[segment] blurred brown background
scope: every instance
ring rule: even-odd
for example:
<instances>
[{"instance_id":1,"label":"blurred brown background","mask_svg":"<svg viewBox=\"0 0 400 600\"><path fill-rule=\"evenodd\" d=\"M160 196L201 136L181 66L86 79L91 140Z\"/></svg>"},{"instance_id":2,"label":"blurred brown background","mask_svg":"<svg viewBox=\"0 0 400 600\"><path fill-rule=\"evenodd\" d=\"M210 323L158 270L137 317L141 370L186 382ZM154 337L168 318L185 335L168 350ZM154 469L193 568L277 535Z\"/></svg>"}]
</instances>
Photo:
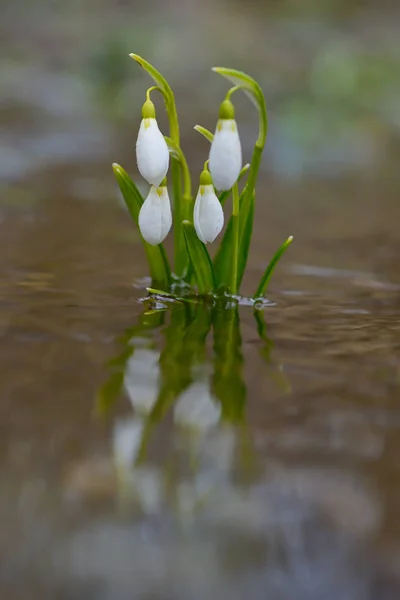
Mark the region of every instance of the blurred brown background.
<instances>
[{"instance_id":1,"label":"blurred brown background","mask_svg":"<svg viewBox=\"0 0 400 600\"><path fill-rule=\"evenodd\" d=\"M399 8L396 2L293 1L185 1L113 2L109 0L29 3L3 0L0 33L2 42L1 105L1 210L11 219L16 209L22 216L35 205L59 213L76 200L97 203L97 216L113 213L118 196L109 165L116 160L136 176L134 148L142 101L150 80L127 55L133 51L153 62L170 82L176 93L184 149L193 168L194 188L198 172L208 150L205 143L192 128L197 122L213 129L219 103L228 85L209 70L214 64L246 70L259 80L266 94L270 126L259 191L257 227L250 269L260 270L268 255L289 234L296 235L296 261L323 267L358 268L391 274L399 248L397 232L391 227L398 218L400 105L400 61ZM245 154L249 158L257 127L255 111L246 98L236 95L237 113ZM95 227L91 210L80 218L83 236ZM159 120L165 125L164 109L159 105ZM129 235L136 236L124 218ZM136 274L146 274L142 265ZM63 228L69 228L63 217Z\"/></svg>"}]
</instances>

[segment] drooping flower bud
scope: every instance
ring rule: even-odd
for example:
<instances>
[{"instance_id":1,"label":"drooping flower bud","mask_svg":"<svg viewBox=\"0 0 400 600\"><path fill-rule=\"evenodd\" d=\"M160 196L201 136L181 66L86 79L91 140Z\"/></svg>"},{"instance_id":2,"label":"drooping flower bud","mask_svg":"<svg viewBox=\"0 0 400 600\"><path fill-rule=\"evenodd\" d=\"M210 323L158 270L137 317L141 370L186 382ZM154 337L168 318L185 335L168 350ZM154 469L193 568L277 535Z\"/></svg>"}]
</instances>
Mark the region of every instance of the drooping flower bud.
<instances>
[{"instance_id":1,"label":"drooping flower bud","mask_svg":"<svg viewBox=\"0 0 400 600\"><path fill-rule=\"evenodd\" d=\"M165 239L172 225L172 217L170 201L165 181L157 188L151 187L149 193L140 210L138 219L140 231L145 241L152 245L158 245Z\"/></svg>"},{"instance_id":2,"label":"drooping flower bud","mask_svg":"<svg viewBox=\"0 0 400 600\"><path fill-rule=\"evenodd\" d=\"M220 202L215 192L210 173L205 169L200 176L200 184L195 203L193 220L195 229L198 237L204 243L213 242L222 229L224 222L224 213Z\"/></svg>"},{"instance_id":3,"label":"drooping flower bud","mask_svg":"<svg viewBox=\"0 0 400 600\"><path fill-rule=\"evenodd\" d=\"M209 167L215 187L220 191L229 190L238 179L242 166L242 156L241 145L236 123L234 109L232 102L228 98L222 102L219 114L219 118L213 140L211 145L209 159Z\"/></svg>"},{"instance_id":4,"label":"drooping flower bud","mask_svg":"<svg viewBox=\"0 0 400 600\"><path fill-rule=\"evenodd\" d=\"M136 146L137 163L139 171L145 180L153 186L158 187L168 171L169 161L169 152L167 144L158 126L155 116L155 106L149 98L143 105L142 110L142 119L138 135Z\"/></svg>"}]
</instances>

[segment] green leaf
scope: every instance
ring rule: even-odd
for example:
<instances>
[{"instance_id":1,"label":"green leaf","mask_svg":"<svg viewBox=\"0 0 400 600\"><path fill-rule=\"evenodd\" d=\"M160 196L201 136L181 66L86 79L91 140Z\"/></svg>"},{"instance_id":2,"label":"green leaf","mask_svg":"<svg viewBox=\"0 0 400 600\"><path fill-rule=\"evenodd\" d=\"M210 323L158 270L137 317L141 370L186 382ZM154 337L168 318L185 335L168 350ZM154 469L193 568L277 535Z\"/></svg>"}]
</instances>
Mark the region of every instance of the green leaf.
<instances>
[{"instance_id":1,"label":"green leaf","mask_svg":"<svg viewBox=\"0 0 400 600\"><path fill-rule=\"evenodd\" d=\"M153 246L147 243L141 235L141 238L146 254L150 269L150 273L154 284L163 289L168 289L171 281L171 274L167 256L163 245ZM138 227L139 232L138 220L140 209L143 203L143 199L137 187L123 168L118 163L113 163L113 170L130 215Z\"/></svg>"},{"instance_id":2,"label":"green leaf","mask_svg":"<svg viewBox=\"0 0 400 600\"><path fill-rule=\"evenodd\" d=\"M282 245L275 253L265 271L261 279L258 287L256 292L253 297L255 299L263 297L274 270L278 262L289 246L293 240L293 236L289 236L285 242Z\"/></svg>"},{"instance_id":3,"label":"green leaf","mask_svg":"<svg viewBox=\"0 0 400 600\"><path fill-rule=\"evenodd\" d=\"M212 70L217 73L226 78L234 84L241 87L249 97L253 103L257 108L259 112L259 134L257 144L261 147L264 147L268 129L268 122L266 106L264 95L260 86L252 77L243 72L233 69L221 67L214 67Z\"/></svg>"},{"instance_id":4,"label":"green leaf","mask_svg":"<svg viewBox=\"0 0 400 600\"><path fill-rule=\"evenodd\" d=\"M167 292L153 288L147 287L146 290L147 291L153 296L159 297L161 298L165 298L172 301L193 304L197 304L196 300L189 298L176 295L172 293Z\"/></svg>"},{"instance_id":5,"label":"green leaf","mask_svg":"<svg viewBox=\"0 0 400 600\"><path fill-rule=\"evenodd\" d=\"M215 283L213 269L210 257L205 245L198 239L194 226L188 221L183 221L182 225L187 249L192 266L195 280L197 284L198 292L201 296L211 292L215 289Z\"/></svg>"},{"instance_id":6,"label":"green leaf","mask_svg":"<svg viewBox=\"0 0 400 600\"><path fill-rule=\"evenodd\" d=\"M193 128L202 135L203 135L211 144L214 138L214 134L212 132L205 128L199 125L197 125Z\"/></svg>"},{"instance_id":7,"label":"green leaf","mask_svg":"<svg viewBox=\"0 0 400 600\"><path fill-rule=\"evenodd\" d=\"M255 202L255 194L249 194L246 187L242 192L240 196L239 229L239 247L237 273L237 285L239 290L247 262L251 240ZM231 278L233 238L234 232L234 216L232 215L229 221L220 245L214 258L213 266L217 288L230 284Z\"/></svg>"},{"instance_id":8,"label":"green leaf","mask_svg":"<svg viewBox=\"0 0 400 600\"><path fill-rule=\"evenodd\" d=\"M246 190L243 199L243 206L240 213L239 232L240 230L239 239L239 254L237 272L237 285L239 290L247 263L249 253L253 227L255 204L255 191L248 198L248 206L244 205L247 200L247 194Z\"/></svg>"},{"instance_id":9,"label":"green leaf","mask_svg":"<svg viewBox=\"0 0 400 600\"><path fill-rule=\"evenodd\" d=\"M129 56L139 64L142 68L146 70L153 79L157 85L161 90L164 96L169 98L172 93L172 91L167 81L156 68L147 61L138 55L133 53L132 52Z\"/></svg>"}]
</instances>

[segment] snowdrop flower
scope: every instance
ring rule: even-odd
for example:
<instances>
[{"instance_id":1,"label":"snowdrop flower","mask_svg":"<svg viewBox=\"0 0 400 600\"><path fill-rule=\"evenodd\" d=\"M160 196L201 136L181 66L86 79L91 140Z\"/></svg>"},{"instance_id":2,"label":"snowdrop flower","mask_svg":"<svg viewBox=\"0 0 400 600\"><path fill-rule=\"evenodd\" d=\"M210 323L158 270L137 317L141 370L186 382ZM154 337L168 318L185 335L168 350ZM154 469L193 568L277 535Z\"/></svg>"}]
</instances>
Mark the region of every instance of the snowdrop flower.
<instances>
[{"instance_id":1,"label":"snowdrop flower","mask_svg":"<svg viewBox=\"0 0 400 600\"><path fill-rule=\"evenodd\" d=\"M221 204L215 192L210 173L205 169L200 176L200 184L195 203L193 217L195 230L200 240L204 243L213 242L222 229L224 222L224 216Z\"/></svg>"},{"instance_id":2,"label":"snowdrop flower","mask_svg":"<svg viewBox=\"0 0 400 600\"><path fill-rule=\"evenodd\" d=\"M140 173L147 182L156 187L158 187L166 175L168 170L169 162L169 152L167 144L162 134L159 129L155 116L155 107L151 100L147 99L142 108L142 119L139 131L136 146L137 164Z\"/></svg>"},{"instance_id":3,"label":"snowdrop flower","mask_svg":"<svg viewBox=\"0 0 400 600\"><path fill-rule=\"evenodd\" d=\"M213 140L211 146L209 158L209 167L212 177L213 183L218 191L229 190L236 182L239 176L242 165L242 156L241 145L236 122L234 116L234 108L232 102L227 98L221 105L219 114L219 118Z\"/></svg>"},{"instance_id":4,"label":"snowdrop flower","mask_svg":"<svg viewBox=\"0 0 400 600\"><path fill-rule=\"evenodd\" d=\"M149 193L140 210L138 221L141 233L145 241L152 245L158 245L165 239L172 225L172 217L170 201L165 180L158 188L151 186Z\"/></svg>"}]
</instances>

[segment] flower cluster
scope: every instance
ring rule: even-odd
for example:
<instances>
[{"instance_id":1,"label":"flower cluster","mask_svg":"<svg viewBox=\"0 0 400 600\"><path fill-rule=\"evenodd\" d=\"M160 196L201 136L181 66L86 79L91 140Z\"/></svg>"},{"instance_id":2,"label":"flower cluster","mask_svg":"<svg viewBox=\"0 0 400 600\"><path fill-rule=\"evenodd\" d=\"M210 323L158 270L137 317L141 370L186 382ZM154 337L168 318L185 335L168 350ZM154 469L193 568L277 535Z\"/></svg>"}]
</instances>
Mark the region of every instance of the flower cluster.
<instances>
[{"instance_id":1,"label":"flower cluster","mask_svg":"<svg viewBox=\"0 0 400 600\"><path fill-rule=\"evenodd\" d=\"M194 129L204 136L211 145L208 156L200 176L197 194L193 194L190 170L180 143L180 129L174 93L166 78L150 63L135 53L130 57L147 72L156 84L147 89L136 146L137 165L140 173L150 186L146 199L120 164L114 162L113 170L130 215L141 233L141 238L150 270L151 284L150 293L160 293L181 301L183 296L195 294L204 298L224 299L227 294L236 301L245 272L250 249L255 211L256 185L268 129L267 109L263 92L257 81L244 72L224 67L214 67L213 71L228 80L232 84L219 108L217 124L214 133L198 124ZM249 163L242 167L242 150L231 97L241 89L258 110L258 132ZM253 298L255 302L263 298L276 265L294 238L290 235L272 257L261 277ZM158 126L155 107L151 99L152 91L157 91L163 98L168 119L168 135L163 135ZM231 199L231 212L216 252L212 258L206 245L213 242L224 228L224 204ZM173 221L173 257L169 257L162 243L171 229ZM167 186L167 177L170 184L171 202Z\"/></svg>"},{"instance_id":2,"label":"flower cluster","mask_svg":"<svg viewBox=\"0 0 400 600\"><path fill-rule=\"evenodd\" d=\"M222 207L215 191L229 191L237 181L242 167L242 156L241 145L236 122L234 116L234 106L228 97L221 104L219 116L208 159L200 176L200 183L193 209L193 222L198 238L205 244L213 242L221 231L224 223L224 215ZM139 226L143 239L151 245L159 245L169 233L172 223L172 215L166 180L169 164L169 151L167 143L158 126L153 102L149 98L150 89L147 93L147 99L142 108L142 117L136 147L137 164L140 174L152 186L140 210L139 217Z\"/></svg>"}]
</instances>

